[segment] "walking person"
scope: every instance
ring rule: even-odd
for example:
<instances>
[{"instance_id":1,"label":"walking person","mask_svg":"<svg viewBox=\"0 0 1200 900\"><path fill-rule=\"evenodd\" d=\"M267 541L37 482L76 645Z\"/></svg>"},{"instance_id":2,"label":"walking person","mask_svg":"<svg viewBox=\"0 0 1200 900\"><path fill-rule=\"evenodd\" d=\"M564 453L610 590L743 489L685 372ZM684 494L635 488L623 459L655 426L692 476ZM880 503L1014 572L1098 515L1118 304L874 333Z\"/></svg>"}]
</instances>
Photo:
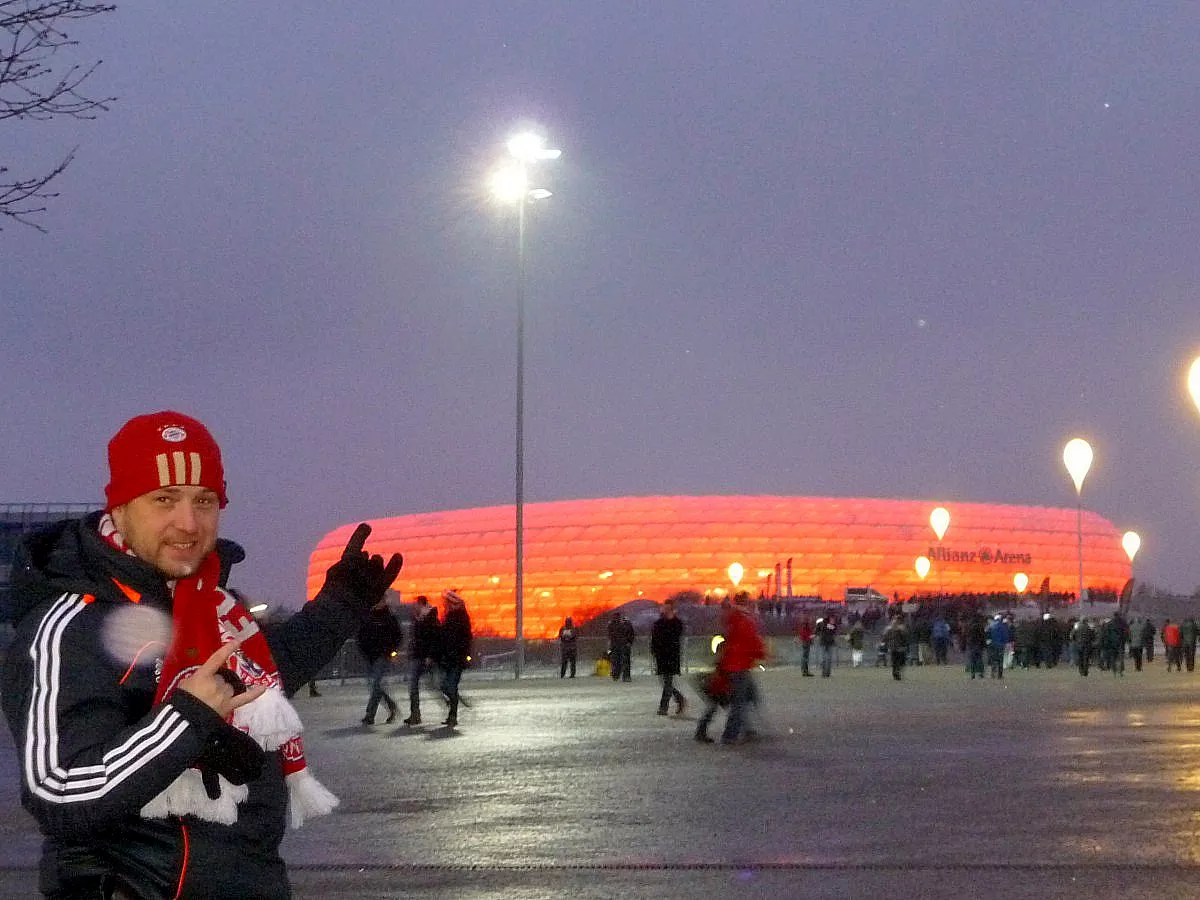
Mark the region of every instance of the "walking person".
<instances>
[{"instance_id":1,"label":"walking person","mask_svg":"<svg viewBox=\"0 0 1200 900\"><path fill-rule=\"evenodd\" d=\"M862 665L865 640L865 629L860 617L855 621L851 627L847 636L847 640L851 653L851 663L853 668L858 668Z\"/></svg>"},{"instance_id":2,"label":"walking person","mask_svg":"<svg viewBox=\"0 0 1200 900\"><path fill-rule=\"evenodd\" d=\"M951 641L951 629L943 616L939 615L934 620L931 626L931 639L935 665L946 665L948 661L948 652Z\"/></svg>"},{"instance_id":3,"label":"walking person","mask_svg":"<svg viewBox=\"0 0 1200 900\"><path fill-rule=\"evenodd\" d=\"M903 614L897 611L890 621L883 634L883 642L887 646L893 679L898 681L902 680L902 673L907 661L910 638L909 630L905 624Z\"/></svg>"},{"instance_id":4,"label":"walking person","mask_svg":"<svg viewBox=\"0 0 1200 900\"><path fill-rule=\"evenodd\" d=\"M1189 673L1194 671L1198 636L1198 628L1195 619L1189 616L1180 626L1180 646L1186 669Z\"/></svg>"},{"instance_id":5,"label":"walking person","mask_svg":"<svg viewBox=\"0 0 1200 900\"><path fill-rule=\"evenodd\" d=\"M835 650L836 637L838 629L836 620L830 615L817 620L816 627L816 635L821 653L821 676L827 678L831 676Z\"/></svg>"},{"instance_id":6,"label":"walking person","mask_svg":"<svg viewBox=\"0 0 1200 900\"><path fill-rule=\"evenodd\" d=\"M384 681L391 664L391 660L402 644L403 634L401 627L388 607L387 600L382 600L372 608L368 620L360 627L356 642L367 664L370 690L362 725L372 726L381 700L387 706L386 725L394 722L398 707L384 687Z\"/></svg>"},{"instance_id":7,"label":"walking person","mask_svg":"<svg viewBox=\"0 0 1200 900\"><path fill-rule=\"evenodd\" d=\"M1142 623L1135 619L1130 625L1130 639L1128 652L1134 663L1135 672L1141 672L1143 667L1143 655L1144 649L1141 636L1142 632Z\"/></svg>"},{"instance_id":8,"label":"walking person","mask_svg":"<svg viewBox=\"0 0 1200 900\"><path fill-rule=\"evenodd\" d=\"M722 744L729 745L737 742L745 727L749 706L757 703L758 693L750 670L765 656L765 647L753 620L745 609L743 602L725 605L722 629L724 639L718 647L716 672L729 682L729 710L721 739ZM706 731L717 709L716 702L709 702L697 725L695 740L706 743L714 742Z\"/></svg>"},{"instance_id":9,"label":"walking person","mask_svg":"<svg viewBox=\"0 0 1200 900\"><path fill-rule=\"evenodd\" d=\"M412 629L409 651L409 695L410 713L403 723L411 727L421 725L420 688L421 680L426 674L435 671L441 652L441 629L436 608L432 606L426 596L418 596L413 612Z\"/></svg>"},{"instance_id":10,"label":"walking person","mask_svg":"<svg viewBox=\"0 0 1200 900\"><path fill-rule=\"evenodd\" d=\"M615 681L631 682L631 664L632 648L635 638L635 633L632 623L619 611L613 613L608 626L608 635L610 647L611 669L611 677Z\"/></svg>"},{"instance_id":11,"label":"walking person","mask_svg":"<svg viewBox=\"0 0 1200 900\"><path fill-rule=\"evenodd\" d=\"M449 706L448 714L442 725L452 728L457 726L460 701L459 687L463 672L470 662L472 643L471 623L462 597L455 590L447 590L443 595L446 602L446 611L441 627L441 644L442 692Z\"/></svg>"},{"instance_id":12,"label":"walking person","mask_svg":"<svg viewBox=\"0 0 1200 900\"><path fill-rule=\"evenodd\" d=\"M1156 627L1148 616L1143 622L1140 634L1140 641L1143 653L1144 661L1148 664L1153 662L1154 654L1154 640L1156 632Z\"/></svg>"},{"instance_id":13,"label":"walking person","mask_svg":"<svg viewBox=\"0 0 1200 900\"><path fill-rule=\"evenodd\" d=\"M1094 631L1087 618L1080 618L1072 629L1071 636L1072 645L1076 655L1078 671L1082 677L1088 677L1094 640Z\"/></svg>"},{"instance_id":14,"label":"walking person","mask_svg":"<svg viewBox=\"0 0 1200 900\"><path fill-rule=\"evenodd\" d=\"M967 624L964 635L964 643L967 671L972 679L985 677L984 656L987 644L987 626L983 615L979 613L972 613Z\"/></svg>"},{"instance_id":15,"label":"walking person","mask_svg":"<svg viewBox=\"0 0 1200 900\"><path fill-rule=\"evenodd\" d=\"M1002 679L1004 676L1004 658L1006 649L1011 637L1011 630L1008 624L1001 615L996 615L988 627L987 636L987 652L991 678Z\"/></svg>"},{"instance_id":16,"label":"walking person","mask_svg":"<svg viewBox=\"0 0 1200 900\"><path fill-rule=\"evenodd\" d=\"M797 639L801 648L801 673L803 677L814 677L810 669L810 663L811 651L815 636L815 629L812 619L807 615L803 615L800 620L797 627Z\"/></svg>"},{"instance_id":17,"label":"walking person","mask_svg":"<svg viewBox=\"0 0 1200 900\"><path fill-rule=\"evenodd\" d=\"M300 735L303 725L288 698L305 686L355 632L401 570L399 554L385 561L363 550L371 528L358 525L315 597L285 622L260 626L225 587L233 566L246 556L240 545L219 537L220 517L228 499L220 448L202 422L166 410L129 419L108 444L109 480L104 508L78 520L59 522L23 539L12 569L15 633L3 670L3 710L19 748L21 802L37 821L43 836L40 889L55 900L91 898L250 898L284 900L292 896L279 847L286 827L332 810L337 801L308 771Z\"/></svg>"},{"instance_id":18,"label":"walking person","mask_svg":"<svg viewBox=\"0 0 1200 900\"><path fill-rule=\"evenodd\" d=\"M650 650L655 663L655 667L662 683L662 690L657 715L666 716L671 700L676 701L676 715L682 715L686 705L686 698L674 685L674 678L681 673L681 651L683 631L683 623L676 613L674 602L669 599L664 602L661 615L653 624L650 637Z\"/></svg>"},{"instance_id":19,"label":"walking person","mask_svg":"<svg viewBox=\"0 0 1200 900\"><path fill-rule=\"evenodd\" d=\"M1173 666L1176 672L1182 671L1181 633L1179 625L1168 618L1164 622L1162 629L1162 638L1166 663L1166 671L1171 671Z\"/></svg>"},{"instance_id":20,"label":"walking person","mask_svg":"<svg viewBox=\"0 0 1200 900\"><path fill-rule=\"evenodd\" d=\"M567 616L558 634L560 649L560 678L566 677L568 666L570 671L570 678L576 678L577 658L577 632L574 626L572 617Z\"/></svg>"}]
</instances>

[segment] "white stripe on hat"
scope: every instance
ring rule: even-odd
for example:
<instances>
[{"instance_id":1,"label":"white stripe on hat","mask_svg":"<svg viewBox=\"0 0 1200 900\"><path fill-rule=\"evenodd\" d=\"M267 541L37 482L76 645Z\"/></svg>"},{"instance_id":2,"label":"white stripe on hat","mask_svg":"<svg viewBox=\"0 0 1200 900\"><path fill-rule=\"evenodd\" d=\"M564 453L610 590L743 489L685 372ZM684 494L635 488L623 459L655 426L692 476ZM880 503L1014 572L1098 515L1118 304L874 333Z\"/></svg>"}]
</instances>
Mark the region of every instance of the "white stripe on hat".
<instances>
[{"instance_id":1,"label":"white stripe on hat","mask_svg":"<svg viewBox=\"0 0 1200 900\"><path fill-rule=\"evenodd\" d=\"M160 487L165 487L171 484L170 474L167 453L161 453L156 456Z\"/></svg>"},{"instance_id":2,"label":"white stripe on hat","mask_svg":"<svg viewBox=\"0 0 1200 900\"><path fill-rule=\"evenodd\" d=\"M196 452L189 452L189 458L191 465L191 477L190 484L195 485L200 485L201 471L202 460L200 454Z\"/></svg>"},{"instance_id":3,"label":"white stripe on hat","mask_svg":"<svg viewBox=\"0 0 1200 900\"><path fill-rule=\"evenodd\" d=\"M174 465L175 478L172 484L182 485L188 483L186 472L186 461L185 454L181 451L174 451L172 454Z\"/></svg>"}]
</instances>

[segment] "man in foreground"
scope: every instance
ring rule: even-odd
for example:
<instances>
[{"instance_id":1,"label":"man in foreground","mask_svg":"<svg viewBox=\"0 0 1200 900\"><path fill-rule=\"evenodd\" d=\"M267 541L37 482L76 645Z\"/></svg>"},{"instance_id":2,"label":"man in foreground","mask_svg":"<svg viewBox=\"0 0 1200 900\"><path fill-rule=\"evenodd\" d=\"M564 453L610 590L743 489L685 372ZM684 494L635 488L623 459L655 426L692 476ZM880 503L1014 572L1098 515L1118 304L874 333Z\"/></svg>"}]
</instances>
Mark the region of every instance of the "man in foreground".
<instances>
[{"instance_id":1,"label":"man in foreground","mask_svg":"<svg viewBox=\"0 0 1200 900\"><path fill-rule=\"evenodd\" d=\"M287 698L312 679L379 601L402 567L398 554L387 563L362 551L370 526L360 524L315 599L285 623L261 629L224 586L232 566L245 557L239 545L218 538L220 512L228 502L220 449L202 423L176 412L162 412L133 418L110 440L106 508L77 521L59 523L29 537L19 550L13 574L16 634L3 672L3 709L22 756L22 803L35 816L45 837L40 876L41 890L50 898L258 898L284 900L292 895L278 848L288 819L297 828L306 818L331 811L337 800L307 771L299 717Z\"/></svg>"}]
</instances>

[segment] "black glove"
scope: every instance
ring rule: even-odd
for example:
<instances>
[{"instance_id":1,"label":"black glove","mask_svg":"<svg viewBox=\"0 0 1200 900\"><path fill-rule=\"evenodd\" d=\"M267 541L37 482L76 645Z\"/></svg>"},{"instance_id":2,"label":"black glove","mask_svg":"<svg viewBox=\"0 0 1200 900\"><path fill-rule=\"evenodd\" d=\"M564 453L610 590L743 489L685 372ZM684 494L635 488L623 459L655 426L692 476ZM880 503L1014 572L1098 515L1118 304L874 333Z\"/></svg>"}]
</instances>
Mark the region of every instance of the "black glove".
<instances>
[{"instance_id":1,"label":"black glove","mask_svg":"<svg viewBox=\"0 0 1200 900\"><path fill-rule=\"evenodd\" d=\"M370 555L362 549L372 529L368 523L361 523L351 536L339 561L327 570L325 586L339 589L347 600L364 613L379 603L401 570L403 561L401 554L393 554L386 565L381 555Z\"/></svg>"},{"instance_id":2,"label":"black glove","mask_svg":"<svg viewBox=\"0 0 1200 900\"><path fill-rule=\"evenodd\" d=\"M217 775L222 776L233 785L243 785L260 777L265 763L265 752L251 736L231 725L225 724L210 735L196 763L201 772L205 789L210 799L215 800L221 796Z\"/></svg>"}]
</instances>

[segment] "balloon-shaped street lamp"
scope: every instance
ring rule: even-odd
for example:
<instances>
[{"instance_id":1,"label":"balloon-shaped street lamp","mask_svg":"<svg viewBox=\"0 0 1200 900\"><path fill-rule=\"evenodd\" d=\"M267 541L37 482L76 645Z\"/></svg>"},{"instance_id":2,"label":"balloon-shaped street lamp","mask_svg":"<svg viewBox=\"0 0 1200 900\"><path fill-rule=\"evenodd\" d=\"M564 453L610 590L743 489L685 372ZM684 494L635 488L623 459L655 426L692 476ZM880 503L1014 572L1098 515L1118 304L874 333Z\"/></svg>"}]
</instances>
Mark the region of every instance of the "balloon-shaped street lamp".
<instances>
[{"instance_id":1,"label":"balloon-shaped street lamp","mask_svg":"<svg viewBox=\"0 0 1200 900\"><path fill-rule=\"evenodd\" d=\"M938 541L942 540L950 524L950 512L944 507L937 507L930 513L930 524Z\"/></svg>"},{"instance_id":2,"label":"balloon-shaped street lamp","mask_svg":"<svg viewBox=\"0 0 1200 900\"><path fill-rule=\"evenodd\" d=\"M736 594L738 586L744 575L745 570L743 565L738 562L734 562L728 567L727 572L729 578L733 586L733 593Z\"/></svg>"},{"instance_id":3,"label":"balloon-shaped street lamp","mask_svg":"<svg viewBox=\"0 0 1200 900\"><path fill-rule=\"evenodd\" d=\"M1123 534L1121 542L1124 550L1131 564L1139 550L1142 542L1139 534L1133 531L1128 531Z\"/></svg>"},{"instance_id":4,"label":"balloon-shaped street lamp","mask_svg":"<svg viewBox=\"0 0 1200 900\"><path fill-rule=\"evenodd\" d=\"M1027 588L1028 588L1029 580L1028 576L1023 572L1019 572L1014 575L1013 582L1015 588L1018 594L1024 594Z\"/></svg>"},{"instance_id":5,"label":"balloon-shaped street lamp","mask_svg":"<svg viewBox=\"0 0 1200 900\"><path fill-rule=\"evenodd\" d=\"M931 568L931 561L925 556L918 556L915 561L915 570L919 579L923 581L928 575Z\"/></svg>"},{"instance_id":6,"label":"balloon-shaped street lamp","mask_svg":"<svg viewBox=\"0 0 1200 900\"><path fill-rule=\"evenodd\" d=\"M1077 540L1078 562L1078 602L1082 602L1084 592L1082 546L1082 485L1090 469L1093 459L1093 452L1089 443L1081 438L1073 438L1066 443L1063 452L1063 461L1077 491Z\"/></svg>"}]
</instances>

